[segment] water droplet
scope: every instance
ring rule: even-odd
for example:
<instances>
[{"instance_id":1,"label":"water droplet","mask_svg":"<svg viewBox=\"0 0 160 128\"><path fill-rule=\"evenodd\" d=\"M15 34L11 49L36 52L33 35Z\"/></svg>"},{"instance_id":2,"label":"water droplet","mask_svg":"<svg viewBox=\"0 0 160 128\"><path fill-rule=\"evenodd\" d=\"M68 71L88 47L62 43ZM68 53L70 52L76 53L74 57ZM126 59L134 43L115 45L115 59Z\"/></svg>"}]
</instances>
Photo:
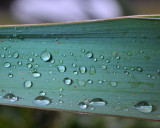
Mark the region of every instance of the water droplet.
<instances>
[{"instance_id":1,"label":"water droplet","mask_svg":"<svg viewBox=\"0 0 160 128\"><path fill-rule=\"evenodd\" d=\"M86 73L87 70L86 67L81 67L79 68L80 72L81 73Z\"/></svg>"},{"instance_id":2,"label":"water droplet","mask_svg":"<svg viewBox=\"0 0 160 128\"><path fill-rule=\"evenodd\" d=\"M59 97L62 98L64 96L61 94L59 94Z\"/></svg>"},{"instance_id":3,"label":"water droplet","mask_svg":"<svg viewBox=\"0 0 160 128\"><path fill-rule=\"evenodd\" d=\"M128 71L124 71L125 75L128 75L130 73Z\"/></svg>"},{"instance_id":4,"label":"water droplet","mask_svg":"<svg viewBox=\"0 0 160 128\"><path fill-rule=\"evenodd\" d=\"M51 60L52 65L55 61L56 60Z\"/></svg>"},{"instance_id":5,"label":"water droplet","mask_svg":"<svg viewBox=\"0 0 160 128\"><path fill-rule=\"evenodd\" d=\"M31 62L33 62L35 60L32 58L27 59Z\"/></svg>"},{"instance_id":6,"label":"water droplet","mask_svg":"<svg viewBox=\"0 0 160 128\"><path fill-rule=\"evenodd\" d=\"M90 110L94 110L96 108L92 106L90 109Z\"/></svg>"},{"instance_id":7,"label":"water droplet","mask_svg":"<svg viewBox=\"0 0 160 128\"><path fill-rule=\"evenodd\" d=\"M89 79L87 82L90 84L94 83L93 82L93 81Z\"/></svg>"},{"instance_id":8,"label":"water droplet","mask_svg":"<svg viewBox=\"0 0 160 128\"><path fill-rule=\"evenodd\" d=\"M7 56L10 58L13 56L10 54Z\"/></svg>"},{"instance_id":9,"label":"water droplet","mask_svg":"<svg viewBox=\"0 0 160 128\"><path fill-rule=\"evenodd\" d=\"M96 72L95 68L92 66L90 68L90 72L89 73L90 75L94 75Z\"/></svg>"},{"instance_id":10,"label":"water droplet","mask_svg":"<svg viewBox=\"0 0 160 128\"><path fill-rule=\"evenodd\" d=\"M16 63L20 66L23 64L21 63L23 62L19 61Z\"/></svg>"},{"instance_id":11,"label":"water droplet","mask_svg":"<svg viewBox=\"0 0 160 128\"><path fill-rule=\"evenodd\" d=\"M119 69L121 67L118 65L116 65L116 68Z\"/></svg>"},{"instance_id":12,"label":"water droplet","mask_svg":"<svg viewBox=\"0 0 160 128\"><path fill-rule=\"evenodd\" d=\"M51 69L49 72L50 76L53 72Z\"/></svg>"},{"instance_id":13,"label":"water droplet","mask_svg":"<svg viewBox=\"0 0 160 128\"><path fill-rule=\"evenodd\" d=\"M134 106L135 108L141 112L145 113L149 113L152 112L152 105L144 101L140 102Z\"/></svg>"},{"instance_id":14,"label":"water droplet","mask_svg":"<svg viewBox=\"0 0 160 128\"><path fill-rule=\"evenodd\" d=\"M101 84L104 82L101 80L99 80L98 83Z\"/></svg>"},{"instance_id":15,"label":"water droplet","mask_svg":"<svg viewBox=\"0 0 160 128\"><path fill-rule=\"evenodd\" d=\"M153 74L152 79L156 79L156 75L155 77Z\"/></svg>"},{"instance_id":16,"label":"water droplet","mask_svg":"<svg viewBox=\"0 0 160 128\"><path fill-rule=\"evenodd\" d=\"M89 104L91 105L100 106L104 106L108 103L107 102L100 98L96 98L92 100L91 100Z\"/></svg>"},{"instance_id":17,"label":"water droplet","mask_svg":"<svg viewBox=\"0 0 160 128\"><path fill-rule=\"evenodd\" d=\"M80 51L84 53L86 51L83 49Z\"/></svg>"},{"instance_id":18,"label":"water droplet","mask_svg":"<svg viewBox=\"0 0 160 128\"><path fill-rule=\"evenodd\" d=\"M8 62L6 62L4 65L4 67L8 68L12 65Z\"/></svg>"},{"instance_id":19,"label":"water droplet","mask_svg":"<svg viewBox=\"0 0 160 128\"><path fill-rule=\"evenodd\" d=\"M66 71L66 67L64 66L59 66L57 67L59 72L65 72Z\"/></svg>"},{"instance_id":20,"label":"water droplet","mask_svg":"<svg viewBox=\"0 0 160 128\"><path fill-rule=\"evenodd\" d=\"M136 69L133 67L131 67L130 70L133 71Z\"/></svg>"},{"instance_id":21,"label":"water droplet","mask_svg":"<svg viewBox=\"0 0 160 128\"><path fill-rule=\"evenodd\" d=\"M13 55L14 58L18 58L19 57L19 53L18 52L14 52Z\"/></svg>"},{"instance_id":22,"label":"water droplet","mask_svg":"<svg viewBox=\"0 0 160 128\"><path fill-rule=\"evenodd\" d=\"M51 79L56 80L56 78L54 77Z\"/></svg>"},{"instance_id":23,"label":"water droplet","mask_svg":"<svg viewBox=\"0 0 160 128\"><path fill-rule=\"evenodd\" d=\"M32 68L32 64L31 63L27 63L29 64L26 64L27 68Z\"/></svg>"},{"instance_id":24,"label":"water droplet","mask_svg":"<svg viewBox=\"0 0 160 128\"><path fill-rule=\"evenodd\" d=\"M34 103L41 106L45 106L50 104L51 102L51 101L48 97L44 96L38 96L34 99Z\"/></svg>"},{"instance_id":25,"label":"water droplet","mask_svg":"<svg viewBox=\"0 0 160 128\"><path fill-rule=\"evenodd\" d=\"M13 74L9 73L8 76L10 78L14 77L13 76Z\"/></svg>"},{"instance_id":26,"label":"water droplet","mask_svg":"<svg viewBox=\"0 0 160 128\"><path fill-rule=\"evenodd\" d=\"M78 85L83 86L83 88L86 84L87 83L83 80L79 80L81 81L78 81Z\"/></svg>"},{"instance_id":27,"label":"water droplet","mask_svg":"<svg viewBox=\"0 0 160 128\"><path fill-rule=\"evenodd\" d=\"M138 67L135 69L139 72L142 72L143 71L142 68Z\"/></svg>"},{"instance_id":28,"label":"water droplet","mask_svg":"<svg viewBox=\"0 0 160 128\"><path fill-rule=\"evenodd\" d=\"M0 57L5 58L5 55L3 54L0 55L2 56Z\"/></svg>"},{"instance_id":29,"label":"water droplet","mask_svg":"<svg viewBox=\"0 0 160 128\"><path fill-rule=\"evenodd\" d=\"M77 75L79 73L77 71L73 71L74 75Z\"/></svg>"},{"instance_id":30,"label":"water droplet","mask_svg":"<svg viewBox=\"0 0 160 128\"><path fill-rule=\"evenodd\" d=\"M4 49L2 50L7 50L7 47L5 46L1 47Z\"/></svg>"},{"instance_id":31,"label":"water droplet","mask_svg":"<svg viewBox=\"0 0 160 128\"><path fill-rule=\"evenodd\" d=\"M32 81L27 80L27 81L24 82L24 87L27 88L31 88L33 84Z\"/></svg>"},{"instance_id":32,"label":"water droplet","mask_svg":"<svg viewBox=\"0 0 160 128\"><path fill-rule=\"evenodd\" d=\"M118 56L116 56L116 59L119 60L121 58Z\"/></svg>"},{"instance_id":33,"label":"water droplet","mask_svg":"<svg viewBox=\"0 0 160 128\"><path fill-rule=\"evenodd\" d=\"M109 84L114 87L117 86L117 82L110 82Z\"/></svg>"},{"instance_id":34,"label":"water droplet","mask_svg":"<svg viewBox=\"0 0 160 128\"><path fill-rule=\"evenodd\" d=\"M149 74L146 75L149 77L151 77L151 75Z\"/></svg>"},{"instance_id":35,"label":"water droplet","mask_svg":"<svg viewBox=\"0 0 160 128\"><path fill-rule=\"evenodd\" d=\"M103 66L105 65L101 66L101 69L105 70L107 67L108 66Z\"/></svg>"},{"instance_id":36,"label":"water droplet","mask_svg":"<svg viewBox=\"0 0 160 128\"><path fill-rule=\"evenodd\" d=\"M72 80L68 78L64 78L63 82L64 80L64 84L69 85L73 84L72 83Z\"/></svg>"},{"instance_id":37,"label":"water droplet","mask_svg":"<svg viewBox=\"0 0 160 128\"><path fill-rule=\"evenodd\" d=\"M41 74L37 72L33 72L32 75L33 77L37 78L41 76Z\"/></svg>"},{"instance_id":38,"label":"water droplet","mask_svg":"<svg viewBox=\"0 0 160 128\"><path fill-rule=\"evenodd\" d=\"M104 59L104 56L102 55L99 56L101 57L99 58Z\"/></svg>"},{"instance_id":39,"label":"water droplet","mask_svg":"<svg viewBox=\"0 0 160 128\"><path fill-rule=\"evenodd\" d=\"M7 93L9 94L6 94L3 98L8 101L13 102L17 101L18 100L18 96L17 98L14 94L10 93Z\"/></svg>"},{"instance_id":40,"label":"water droplet","mask_svg":"<svg viewBox=\"0 0 160 128\"><path fill-rule=\"evenodd\" d=\"M59 91L62 92L63 90L63 88L59 88Z\"/></svg>"},{"instance_id":41,"label":"water droplet","mask_svg":"<svg viewBox=\"0 0 160 128\"><path fill-rule=\"evenodd\" d=\"M92 59L95 61L93 62L97 62L97 58Z\"/></svg>"},{"instance_id":42,"label":"water droplet","mask_svg":"<svg viewBox=\"0 0 160 128\"><path fill-rule=\"evenodd\" d=\"M52 58L51 54L47 51L43 51L41 55L41 59L46 62L50 60Z\"/></svg>"},{"instance_id":43,"label":"water droplet","mask_svg":"<svg viewBox=\"0 0 160 128\"><path fill-rule=\"evenodd\" d=\"M60 100L58 100L58 103L62 104L64 101Z\"/></svg>"},{"instance_id":44,"label":"water droplet","mask_svg":"<svg viewBox=\"0 0 160 128\"><path fill-rule=\"evenodd\" d=\"M78 66L74 63L71 65L74 67Z\"/></svg>"},{"instance_id":45,"label":"water droplet","mask_svg":"<svg viewBox=\"0 0 160 128\"><path fill-rule=\"evenodd\" d=\"M63 62L63 60L58 60L60 61L58 62L62 64Z\"/></svg>"},{"instance_id":46,"label":"water droplet","mask_svg":"<svg viewBox=\"0 0 160 128\"><path fill-rule=\"evenodd\" d=\"M43 91L41 91L39 92L40 96L45 96L47 94Z\"/></svg>"},{"instance_id":47,"label":"water droplet","mask_svg":"<svg viewBox=\"0 0 160 128\"><path fill-rule=\"evenodd\" d=\"M108 59L106 59L106 62L109 63L111 61Z\"/></svg>"},{"instance_id":48,"label":"water droplet","mask_svg":"<svg viewBox=\"0 0 160 128\"><path fill-rule=\"evenodd\" d=\"M93 57L93 53L89 52L87 52L87 56L88 58L92 58Z\"/></svg>"},{"instance_id":49,"label":"water droplet","mask_svg":"<svg viewBox=\"0 0 160 128\"><path fill-rule=\"evenodd\" d=\"M88 105L83 102L81 102L77 105L79 105L80 109L87 109L88 107Z\"/></svg>"}]
</instances>

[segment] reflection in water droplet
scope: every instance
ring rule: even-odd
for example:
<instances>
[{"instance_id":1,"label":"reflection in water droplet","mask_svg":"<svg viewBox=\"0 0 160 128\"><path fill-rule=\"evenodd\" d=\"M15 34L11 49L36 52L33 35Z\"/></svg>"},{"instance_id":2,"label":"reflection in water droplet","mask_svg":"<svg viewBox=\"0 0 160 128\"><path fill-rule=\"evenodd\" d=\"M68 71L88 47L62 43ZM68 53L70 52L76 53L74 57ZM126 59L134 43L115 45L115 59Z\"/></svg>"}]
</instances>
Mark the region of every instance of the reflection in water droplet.
<instances>
[{"instance_id":1,"label":"reflection in water droplet","mask_svg":"<svg viewBox=\"0 0 160 128\"><path fill-rule=\"evenodd\" d=\"M78 104L80 109L87 109L88 107L88 105L83 102L81 102Z\"/></svg>"},{"instance_id":2,"label":"reflection in water droplet","mask_svg":"<svg viewBox=\"0 0 160 128\"><path fill-rule=\"evenodd\" d=\"M101 69L105 70L107 67L108 66L103 66L105 65L101 66Z\"/></svg>"},{"instance_id":3,"label":"reflection in water droplet","mask_svg":"<svg viewBox=\"0 0 160 128\"><path fill-rule=\"evenodd\" d=\"M77 75L79 73L77 71L73 71L74 75Z\"/></svg>"},{"instance_id":4,"label":"reflection in water droplet","mask_svg":"<svg viewBox=\"0 0 160 128\"><path fill-rule=\"evenodd\" d=\"M69 85L73 84L72 83L72 80L68 78L64 78L63 82L64 80L64 84Z\"/></svg>"},{"instance_id":5,"label":"reflection in water droplet","mask_svg":"<svg viewBox=\"0 0 160 128\"><path fill-rule=\"evenodd\" d=\"M39 92L40 96L45 96L47 94L43 91L41 91Z\"/></svg>"},{"instance_id":6,"label":"reflection in water droplet","mask_svg":"<svg viewBox=\"0 0 160 128\"><path fill-rule=\"evenodd\" d=\"M50 104L51 102L51 101L48 97L44 96L38 96L34 99L34 103L41 106L45 106Z\"/></svg>"},{"instance_id":7,"label":"reflection in water droplet","mask_svg":"<svg viewBox=\"0 0 160 128\"><path fill-rule=\"evenodd\" d=\"M57 67L59 72L65 72L66 71L66 67L64 66L59 66Z\"/></svg>"},{"instance_id":8,"label":"reflection in water droplet","mask_svg":"<svg viewBox=\"0 0 160 128\"><path fill-rule=\"evenodd\" d=\"M12 65L8 62L6 62L4 65L4 67L8 68Z\"/></svg>"},{"instance_id":9,"label":"reflection in water droplet","mask_svg":"<svg viewBox=\"0 0 160 128\"><path fill-rule=\"evenodd\" d=\"M81 67L79 68L80 72L81 73L86 73L87 70L86 67Z\"/></svg>"},{"instance_id":10,"label":"reflection in water droplet","mask_svg":"<svg viewBox=\"0 0 160 128\"><path fill-rule=\"evenodd\" d=\"M93 53L89 52L88 51L87 56L88 58L92 58L93 57Z\"/></svg>"},{"instance_id":11,"label":"reflection in water droplet","mask_svg":"<svg viewBox=\"0 0 160 128\"><path fill-rule=\"evenodd\" d=\"M32 68L32 64L31 63L27 63L29 64L26 64L27 68Z\"/></svg>"},{"instance_id":12,"label":"reflection in water droplet","mask_svg":"<svg viewBox=\"0 0 160 128\"><path fill-rule=\"evenodd\" d=\"M14 58L18 58L19 57L19 53L18 52L14 52L13 55Z\"/></svg>"},{"instance_id":13,"label":"reflection in water droplet","mask_svg":"<svg viewBox=\"0 0 160 128\"><path fill-rule=\"evenodd\" d=\"M89 75L90 73L90 75L94 75L96 72L95 67L91 66L90 69Z\"/></svg>"},{"instance_id":14,"label":"reflection in water droplet","mask_svg":"<svg viewBox=\"0 0 160 128\"><path fill-rule=\"evenodd\" d=\"M91 105L100 106L104 106L108 103L107 102L100 98L96 98L92 100L91 100L89 104Z\"/></svg>"},{"instance_id":15,"label":"reflection in water droplet","mask_svg":"<svg viewBox=\"0 0 160 128\"><path fill-rule=\"evenodd\" d=\"M24 87L27 88L31 88L33 84L32 81L27 80L27 81L24 82Z\"/></svg>"},{"instance_id":16,"label":"reflection in water droplet","mask_svg":"<svg viewBox=\"0 0 160 128\"><path fill-rule=\"evenodd\" d=\"M33 72L32 75L33 77L37 78L41 76L41 74L37 72Z\"/></svg>"},{"instance_id":17,"label":"reflection in water droplet","mask_svg":"<svg viewBox=\"0 0 160 128\"><path fill-rule=\"evenodd\" d=\"M89 79L87 82L90 84L94 83L93 82L93 81Z\"/></svg>"},{"instance_id":18,"label":"reflection in water droplet","mask_svg":"<svg viewBox=\"0 0 160 128\"><path fill-rule=\"evenodd\" d=\"M7 93L9 94L6 94L3 98L8 101L13 102L17 101L18 100L18 96L17 98L14 94L10 93Z\"/></svg>"},{"instance_id":19,"label":"reflection in water droplet","mask_svg":"<svg viewBox=\"0 0 160 128\"><path fill-rule=\"evenodd\" d=\"M118 85L117 84L116 82L110 82L110 85L114 87Z\"/></svg>"},{"instance_id":20,"label":"reflection in water droplet","mask_svg":"<svg viewBox=\"0 0 160 128\"><path fill-rule=\"evenodd\" d=\"M138 72L142 72L143 71L141 67L137 67L136 69Z\"/></svg>"},{"instance_id":21,"label":"reflection in water droplet","mask_svg":"<svg viewBox=\"0 0 160 128\"><path fill-rule=\"evenodd\" d=\"M10 78L14 77L13 76L13 74L9 73L8 76Z\"/></svg>"},{"instance_id":22,"label":"reflection in water droplet","mask_svg":"<svg viewBox=\"0 0 160 128\"><path fill-rule=\"evenodd\" d=\"M21 63L23 62L19 61L16 63L20 66L23 64Z\"/></svg>"},{"instance_id":23,"label":"reflection in water droplet","mask_svg":"<svg viewBox=\"0 0 160 128\"><path fill-rule=\"evenodd\" d=\"M33 62L35 60L32 58L27 59L31 62Z\"/></svg>"},{"instance_id":24,"label":"reflection in water droplet","mask_svg":"<svg viewBox=\"0 0 160 128\"><path fill-rule=\"evenodd\" d=\"M134 106L135 108L141 112L145 113L149 113L152 112L152 105L144 101L140 102Z\"/></svg>"},{"instance_id":25,"label":"reflection in water droplet","mask_svg":"<svg viewBox=\"0 0 160 128\"><path fill-rule=\"evenodd\" d=\"M47 51L43 51L41 55L41 59L46 62L50 60L52 58L50 53Z\"/></svg>"}]
</instances>

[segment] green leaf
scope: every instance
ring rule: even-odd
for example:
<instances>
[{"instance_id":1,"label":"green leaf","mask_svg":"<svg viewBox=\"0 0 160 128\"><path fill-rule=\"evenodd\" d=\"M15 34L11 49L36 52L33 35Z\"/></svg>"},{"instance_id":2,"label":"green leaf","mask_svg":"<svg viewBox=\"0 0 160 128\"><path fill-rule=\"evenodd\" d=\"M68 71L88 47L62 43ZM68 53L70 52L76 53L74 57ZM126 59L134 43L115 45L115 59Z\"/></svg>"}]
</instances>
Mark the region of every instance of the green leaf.
<instances>
[{"instance_id":1,"label":"green leaf","mask_svg":"<svg viewBox=\"0 0 160 128\"><path fill-rule=\"evenodd\" d=\"M54 110L62 110L82 113L98 114L130 117L156 120L160 120L160 36L160 16L154 16L136 16L113 19L105 20L90 21L70 23L31 25L0 26L0 82L1 96L0 103L9 105L30 107Z\"/></svg>"}]
</instances>

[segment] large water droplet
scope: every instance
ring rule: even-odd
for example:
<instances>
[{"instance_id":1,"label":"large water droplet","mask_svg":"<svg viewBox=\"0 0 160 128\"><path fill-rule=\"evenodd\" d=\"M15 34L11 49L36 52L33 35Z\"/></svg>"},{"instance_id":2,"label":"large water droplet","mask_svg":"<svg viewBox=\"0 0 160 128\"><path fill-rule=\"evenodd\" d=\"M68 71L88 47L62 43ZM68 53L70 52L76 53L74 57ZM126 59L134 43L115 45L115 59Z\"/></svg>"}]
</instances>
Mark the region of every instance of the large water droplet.
<instances>
[{"instance_id":1,"label":"large water droplet","mask_svg":"<svg viewBox=\"0 0 160 128\"><path fill-rule=\"evenodd\" d=\"M87 109L88 107L88 105L83 102L81 102L77 105L79 105L80 109Z\"/></svg>"},{"instance_id":2,"label":"large water droplet","mask_svg":"<svg viewBox=\"0 0 160 128\"><path fill-rule=\"evenodd\" d=\"M17 98L14 94L10 93L7 93L9 94L6 94L3 98L8 101L13 102L17 101L18 100L18 96Z\"/></svg>"},{"instance_id":3,"label":"large water droplet","mask_svg":"<svg viewBox=\"0 0 160 128\"><path fill-rule=\"evenodd\" d=\"M92 58L93 57L93 53L89 52L88 51L87 56L88 58Z\"/></svg>"},{"instance_id":4,"label":"large water droplet","mask_svg":"<svg viewBox=\"0 0 160 128\"><path fill-rule=\"evenodd\" d=\"M59 66L57 67L59 72L65 72L66 71L66 67L64 66Z\"/></svg>"},{"instance_id":5,"label":"large water droplet","mask_svg":"<svg viewBox=\"0 0 160 128\"><path fill-rule=\"evenodd\" d=\"M44 96L38 96L34 99L34 103L41 106L45 106L50 104L51 102L51 101L48 97Z\"/></svg>"},{"instance_id":6,"label":"large water droplet","mask_svg":"<svg viewBox=\"0 0 160 128\"><path fill-rule=\"evenodd\" d=\"M8 62L6 62L4 65L4 67L8 68L12 65Z\"/></svg>"},{"instance_id":7,"label":"large water droplet","mask_svg":"<svg viewBox=\"0 0 160 128\"><path fill-rule=\"evenodd\" d=\"M100 106L104 106L108 103L107 102L100 98L96 98L92 100L91 100L89 104L92 105Z\"/></svg>"},{"instance_id":8,"label":"large water droplet","mask_svg":"<svg viewBox=\"0 0 160 128\"><path fill-rule=\"evenodd\" d=\"M145 113L149 113L152 112L152 105L144 101L140 102L134 106L135 108L141 112Z\"/></svg>"},{"instance_id":9,"label":"large water droplet","mask_svg":"<svg viewBox=\"0 0 160 128\"><path fill-rule=\"evenodd\" d=\"M27 80L27 81L24 82L24 87L27 88L31 88L33 84L32 81Z\"/></svg>"},{"instance_id":10,"label":"large water droplet","mask_svg":"<svg viewBox=\"0 0 160 128\"><path fill-rule=\"evenodd\" d=\"M64 84L69 85L73 84L72 83L72 80L68 78L64 78L63 82L64 80Z\"/></svg>"},{"instance_id":11,"label":"large water droplet","mask_svg":"<svg viewBox=\"0 0 160 128\"><path fill-rule=\"evenodd\" d=\"M52 58L50 53L47 51L43 51L41 55L41 59L46 62L50 60Z\"/></svg>"},{"instance_id":12,"label":"large water droplet","mask_svg":"<svg viewBox=\"0 0 160 128\"><path fill-rule=\"evenodd\" d=\"M18 58L19 57L19 53L18 52L14 52L13 55L14 58Z\"/></svg>"},{"instance_id":13,"label":"large water droplet","mask_svg":"<svg viewBox=\"0 0 160 128\"><path fill-rule=\"evenodd\" d=\"M32 75L33 77L37 78L41 76L41 74L37 72L33 72Z\"/></svg>"},{"instance_id":14,"label":"large water droplet","mask_svg":"<svg viewBox=\"0 0 160 128\"><path fill-rule=\"evenodd\" d=\"M80 72L81 73L86 73L87 70L86 67L81 67L79 68Z\"/></svg>"}]
</instances>

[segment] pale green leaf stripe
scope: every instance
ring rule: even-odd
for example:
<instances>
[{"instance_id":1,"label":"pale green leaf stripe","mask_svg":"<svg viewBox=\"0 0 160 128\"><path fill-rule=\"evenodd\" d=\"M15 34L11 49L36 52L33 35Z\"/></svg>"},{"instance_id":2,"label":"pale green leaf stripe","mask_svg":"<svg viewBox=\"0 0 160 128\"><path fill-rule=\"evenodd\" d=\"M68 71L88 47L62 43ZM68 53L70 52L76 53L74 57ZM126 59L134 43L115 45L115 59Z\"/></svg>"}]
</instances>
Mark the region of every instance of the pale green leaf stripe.
<instances>
[{"instance_id":1,"label":"pale green leaf stripe","mask_svg":"<svg viewBox=\"0 0 160 128\"><path fill-rule=\"evenodd\" d=\"M0 103L3 104L41 108L64 110L92 113L133 117L147 119L160 120L160 36L160 21L159 16L150 16L146 17L129 17L117 19L71 23L61 24L26 25L16 26L0 26L0 82L1 96ZM38 105L34 103L34 99L38 96L40 96L40 91L44 91L49 99L53 99L50 104L43 106ZM40 57L43 51L51 52L52 58L55 62L51 63L51 61L45 62ZM149 113L139 112L134 106L138 103L143 101L146 102L150 105L147 109L139 108ZM90 105L89 102L96 98L100 98L107 102L102 103L102 105ZM32 88L25 88L23 83L27 80L32 81ZM32 77L32 73L37 70L41 75L39 78ZM81 73L79 67L86 67L86 73ZM61 67L61 72L56 68L59 66L64 66L67 68ZM14 95L20 98L9 99ZM83 102L81 106L79 106L79 102ZM68 86L63 82L66 80ZM89 72L91 68L93 72ZM10 93L10 97L6 94ZM151 113L149 109L152 109Z\"/></svg>"}]
</instances>

